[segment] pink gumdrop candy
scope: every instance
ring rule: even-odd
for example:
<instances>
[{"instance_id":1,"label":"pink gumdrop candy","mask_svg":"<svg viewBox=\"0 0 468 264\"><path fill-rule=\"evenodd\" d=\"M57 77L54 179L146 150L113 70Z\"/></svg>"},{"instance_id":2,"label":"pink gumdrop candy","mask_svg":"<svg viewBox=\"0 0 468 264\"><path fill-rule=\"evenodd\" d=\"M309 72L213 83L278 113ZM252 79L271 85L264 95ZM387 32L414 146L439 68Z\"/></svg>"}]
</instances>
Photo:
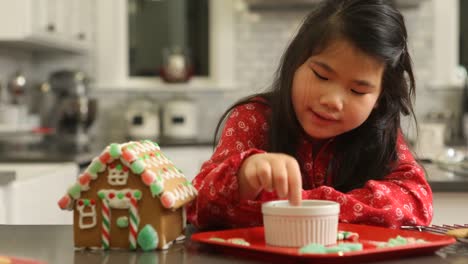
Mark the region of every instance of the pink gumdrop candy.
<instances>
[{"instance_id":1,"label":"pink gumdrop candy","mask_svg":"<svg viewBox=\"0 0 468 264\"><path fill-rule=\"evenodd\" d=\"M166 192L160 197L162 205L166 208L170 208L174 206L175 202L175 198L173 194L169 192Z\"/></svg>"},{"instance_id":2,"label":"pink gumdrop candy","mask_svg":"<svg viewBox=\"0 0 468 264\"><path fill-rule=\"evenodd\" d=\"M141 176L144 183L149 186L152 182L153 183L156 178L155 174L148 170L144 171L146 172L143 172Z\"/></svg>"},{"instance_id":3,"label":"pink gumdrop candy","mask_svg":"<svg viewBox=\"0 0 468 264\"><path fill-rule=\"evenodd\" d=\"M67 209L71 201L70 197L68 195L64 195L58 202L59 207L62 209Z\"/></svg>"}]
</instances>

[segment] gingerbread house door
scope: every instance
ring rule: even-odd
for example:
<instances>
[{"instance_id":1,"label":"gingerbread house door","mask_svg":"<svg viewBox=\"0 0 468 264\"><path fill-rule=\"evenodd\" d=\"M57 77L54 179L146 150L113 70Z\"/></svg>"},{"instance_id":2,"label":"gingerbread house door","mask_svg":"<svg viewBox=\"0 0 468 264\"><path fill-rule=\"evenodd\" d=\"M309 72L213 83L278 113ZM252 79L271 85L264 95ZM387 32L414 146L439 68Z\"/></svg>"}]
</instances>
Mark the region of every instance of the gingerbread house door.
<instances>
[{"instance_id":1,"label":"gingerbread house door","mask_svg":"<svg viewBox=\"0 0 468 264\"><path fill-rule=\"evenodd\" d=\"M136 242L139 223L138 202L141 197L141 191L137 189L122 189L118 190L114 189L99 190L99 197L101 198L102 206L101 214L102 216L101 240L103 249L114 248L121 248L136 249Z\"/></svg>"}]
</instances>

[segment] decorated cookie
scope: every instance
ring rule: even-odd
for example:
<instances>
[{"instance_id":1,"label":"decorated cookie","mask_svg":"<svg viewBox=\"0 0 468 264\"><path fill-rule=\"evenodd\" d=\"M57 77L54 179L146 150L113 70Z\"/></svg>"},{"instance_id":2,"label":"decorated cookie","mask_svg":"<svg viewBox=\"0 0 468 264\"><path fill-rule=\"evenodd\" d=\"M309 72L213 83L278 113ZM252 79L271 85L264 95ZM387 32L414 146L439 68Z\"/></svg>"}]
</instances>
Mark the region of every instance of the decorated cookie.
<instances>
[{"instance_id":1,"label":"decorated cookie","mask_svg":"<svg viewBox=\"0 0 468 264\"><path fill-rule=\"evenodd\" d=\"M197 191L177 167L163 154L158 144L148 140L129 142L121 144L114 143L105 148L103 152L93 159L89 166L65 192L64 196L58 201L59 207L64 210L74 210L74 234L75 246L79 248L92 248L107 249L120 248L134 250L141 249L145 251L168 248L175 240L184 235L185 223L185 215L184 206L196 197Z\"/></svg>"},{"instance_id":2,"label":"decorated cookie","mask_svg":"<svg viewBox=\"0 0 468 264\"><path fill-rule=\"evenodd\" d=\"M230 243L238 245L246 246L250 246L250 243L245 240L246 239L240 238L231 238L226 241L229 243Z\"/></svg>"},{"instance_id":3,"label":"decorated cookie","mask_svg":"<svg viewBox=\"0 0 468 264\"><path fill-rule=\"evenodd\" d=\"M300 254L322 254L337 253L344 252L359 251L363 249L363 245L360 243L340 243L336 245L328 246L327 246L320 244L314 243L312 243L300 248L299 251Z\"/></svg>"},{"instance_id":4,"label":"decorated cookie","mask_svg":"<svg viewBox=\"0 0 468 264\"><path fill-rule=\"evenodd\" d=\"M359 238L359 234L354 232L346 231L339 231L337 235L337 240L346 240L357 241Z\"/></svg>"},{"instance_id":5,"label":"decorated cookie","mask_svg":"<svg viewBox=\"0 0 468 264\"><path fill-rule=\"evenodd\" d=\"M391 238L387 241L378 243L377 246L379 248L393 247L409 245L414 244L426 243L428 242L423 239L416 239L412 237L405 237L398 235L397 237Z\"/></svg>"},{"instance_id":6,"label":"decorated cookie","mask_svg":"<svg viewBox=\"0 0 468 264\"><path fill-rule=\"evenodd\" d=\"M459 228L457 229L453 229L446 232L446 234L454 237L461 238L468 238L468 228Z\"/></svg>"}]
</instances>

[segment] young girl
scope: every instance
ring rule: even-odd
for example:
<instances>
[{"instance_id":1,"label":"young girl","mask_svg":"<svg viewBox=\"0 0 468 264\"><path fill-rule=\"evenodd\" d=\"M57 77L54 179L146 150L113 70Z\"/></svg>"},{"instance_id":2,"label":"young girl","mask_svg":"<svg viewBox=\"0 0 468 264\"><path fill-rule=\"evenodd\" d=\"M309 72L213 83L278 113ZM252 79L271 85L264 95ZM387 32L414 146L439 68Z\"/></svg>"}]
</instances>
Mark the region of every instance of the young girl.
<instances>
[{"instance_id":1,"label":"young girl","mask_svg":"<svg viewBox=\"0 0 468 264\"><path fill-rule=\"evenodd\" d=\"M341 209L340 222L370 224L397 228L402 225L428 225L432 218L432 193L422 169L413 158L400 130L400 114L415 116L411 105L415 87L411 61L407 46L407 34L403 17L393 6L382 0L326 0L311 12L286 50L271 89L264 93L251 96L235 104L223 115L224 126L219 142L211 159L204 164L192 184L199 190L198 198L188 207L188 221L200 228L220 228L262 225L261 203L277 199L288 199L292 205L299 205L302 199L323 199L339 202Z\"/></svg>"}]
</instances>

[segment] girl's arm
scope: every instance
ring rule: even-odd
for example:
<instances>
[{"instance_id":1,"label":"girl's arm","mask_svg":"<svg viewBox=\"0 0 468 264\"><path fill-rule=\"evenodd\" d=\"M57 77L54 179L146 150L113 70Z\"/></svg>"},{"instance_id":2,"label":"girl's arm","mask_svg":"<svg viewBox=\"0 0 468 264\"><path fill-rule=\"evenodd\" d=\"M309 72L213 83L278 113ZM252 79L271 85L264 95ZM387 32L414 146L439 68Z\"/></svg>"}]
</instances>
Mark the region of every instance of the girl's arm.
<instances>
[{"instance_id":1,"label":"girl's arm","mask_svg":"<svg viewBox=\"0 0 468 264\"><path fill-rule=\"evenodd\" d=\"M318 199L333 200L340 203L340 222L369 224L387 226L393 228L397 228L402 225L427 225L431 222L433 213L432 200L432 192L425 178L425 174L423 168L415 161L404 140L400 133L397 142L398 166L382 180L371 180L366 183L364 187L345 193L340 192L330 187L322 186L315 189L303 192L303 199Z\"/></svg>"},{"instance_id":2,"label":"girl's arm","mask_svg":"<svg viewBox=\"0 0 468 264\"><path fill-rule=\"evenodd\" d=\"M193 180L193 184L198 191L198 196L187 208L187 220L199 228L234 227L260 225L262 221L260 210L261 203L250 200L240 200L237 176L238 172L244 160L254 154L263 153L266 145L268 127L265 119L270 107L260 103L251 103L239 106L234 109L226 120L219 142L211 158L203 164L199 173Z\"/></svg>"}]
</instances>

